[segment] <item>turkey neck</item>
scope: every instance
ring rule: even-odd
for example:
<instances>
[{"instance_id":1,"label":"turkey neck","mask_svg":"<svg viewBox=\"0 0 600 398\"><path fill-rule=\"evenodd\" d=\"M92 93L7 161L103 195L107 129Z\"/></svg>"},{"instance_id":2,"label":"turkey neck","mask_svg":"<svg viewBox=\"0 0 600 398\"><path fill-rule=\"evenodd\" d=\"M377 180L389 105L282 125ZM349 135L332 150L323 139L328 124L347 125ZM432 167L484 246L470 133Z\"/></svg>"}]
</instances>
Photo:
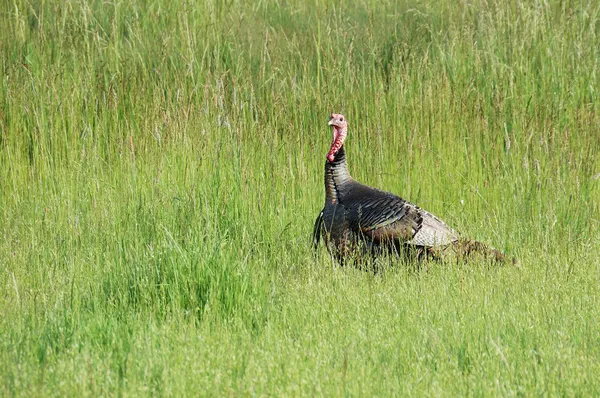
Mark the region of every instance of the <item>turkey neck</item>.
<instances>
[{"instance_id":1,"label":"turkey neck","mask_svg":"<svg viewBox=\"0 0 600 398\"><path fill-rule=\"evenodd\" d=\"M349 183L353 180L349 173L347 165L344 146L342 145L336 154L333 162L325 161L325 177L326 201L335 204L338 202L343 200L343 197L347 190Z\"/></svg>"}]
</instances>

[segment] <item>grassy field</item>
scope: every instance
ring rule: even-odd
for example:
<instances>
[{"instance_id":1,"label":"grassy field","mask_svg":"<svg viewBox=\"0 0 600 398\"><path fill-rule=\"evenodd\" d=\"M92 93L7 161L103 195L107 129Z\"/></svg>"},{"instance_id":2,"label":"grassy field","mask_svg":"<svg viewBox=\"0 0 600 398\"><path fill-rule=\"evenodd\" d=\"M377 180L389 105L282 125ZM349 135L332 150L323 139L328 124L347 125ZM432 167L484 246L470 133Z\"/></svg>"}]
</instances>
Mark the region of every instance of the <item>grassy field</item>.
<instances>
[{"instance_id":1,"label":"grassy field","mask_svg":"<svg viewBox=\"0 0 600 398\"><path fill-rule=\"evenodd\" d=\"M532 1L356 1L156 1L8 0L0 6L0 396L197 395L361 396L376 395L472 396L600 395L600 179L594 177L600 170L600 5L596 0ZM378 275L335 266L323 248L315 258L309 246L312 224L324 201L323 167L331 136L326 122L331 111L345 113L350 124L347 148L350 170L359 181L397 193L440 216L457 229L520 258L522 267L491 267L484 264L436 265L420 271L401 263Z\"/></svg>"}]
</instances>

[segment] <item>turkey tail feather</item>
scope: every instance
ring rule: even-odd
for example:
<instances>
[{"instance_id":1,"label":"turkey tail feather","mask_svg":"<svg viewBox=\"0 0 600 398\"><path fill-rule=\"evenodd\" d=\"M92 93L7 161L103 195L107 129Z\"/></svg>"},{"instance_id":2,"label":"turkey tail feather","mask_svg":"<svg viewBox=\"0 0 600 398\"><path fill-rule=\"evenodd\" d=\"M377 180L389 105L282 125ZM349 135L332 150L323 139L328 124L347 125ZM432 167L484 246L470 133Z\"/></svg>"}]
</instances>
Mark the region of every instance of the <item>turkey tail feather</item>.
<instances>
[{"instance_id":1,"label":"turkey tail feather","mask_svg":"<svg viewBox=\"0 0 600 398\"><path fill-rule=\"evenodd\" d=\"M510 262L514 265L518 265L518 260L514 257L511 258L504 253L479 241L464 239L460 239L455 242L452 245L459 259L460 258L469 258L478 255L483 256L484 259L493 261L504 264Z\"/></svg>"}]
</instances>

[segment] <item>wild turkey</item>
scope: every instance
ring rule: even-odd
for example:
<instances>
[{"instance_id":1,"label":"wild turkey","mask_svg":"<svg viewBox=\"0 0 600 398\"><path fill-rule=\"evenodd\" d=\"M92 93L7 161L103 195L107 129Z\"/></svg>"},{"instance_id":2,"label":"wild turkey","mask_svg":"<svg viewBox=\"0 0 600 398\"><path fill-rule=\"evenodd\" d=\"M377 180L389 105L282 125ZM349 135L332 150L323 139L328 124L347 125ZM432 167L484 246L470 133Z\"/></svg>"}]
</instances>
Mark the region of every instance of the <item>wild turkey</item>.
<instances>
[{"instance_id":1,"label":"wild turkey","mask_svg":"<svg viewBox=\"0 0 600 398\"><path fill-rule=\"evenodd\" d=\"M333 129L333 140L325 164L325 205L315 221L313 236L313 245L316 250L322 236L331 254L335 256L342 265L347 258L366 258L365 254L377 256L381 252L415 255L418 259L427 258L440 258L447 253L460 257L476 253L501 262L505 260L504 254L479 242L464 239L436 216L393 194L369 187L354 180L348 172L344 144L347 134L347 121L342 114L331 114L328 125Z\"/></svg>"}]
</instances>

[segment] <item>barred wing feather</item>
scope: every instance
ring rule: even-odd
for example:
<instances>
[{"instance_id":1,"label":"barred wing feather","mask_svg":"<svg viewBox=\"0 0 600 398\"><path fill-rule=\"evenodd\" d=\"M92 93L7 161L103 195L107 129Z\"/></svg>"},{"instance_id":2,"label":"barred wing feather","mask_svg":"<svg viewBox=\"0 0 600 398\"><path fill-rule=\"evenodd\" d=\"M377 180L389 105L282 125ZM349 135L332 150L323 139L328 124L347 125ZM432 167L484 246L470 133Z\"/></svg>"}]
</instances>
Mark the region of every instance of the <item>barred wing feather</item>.
<instances>
[{"instance_id":1,"label":"barred wing feather","mask_svg":"<svg viewBox=\"0 0 600 398\"><path fill-rule=\"evenodd\" d=\"M457 240L457 234L444 223L432 214L393 194L368 187L362 185L354 192L356 196L350 198L349 205L353 219L358 223L357 227L367 236L377 242L384 240L398 240L419 246L441 246L446 245Z\"/></svg>"},{"instance_id":2,"label":"barred wing feather","mask_svg":"<svg viewBox=\"0 0 600 398\"><path fill-rule=\"evenodd\" d=\"M449 244L458 240L458 234L449 227L442 221L432 214L421 209L419 209L422 215L422 222L420 230L418 231L408 243L420 246L434 247L435 246L444 246Z\"/></svg>"}]
</instances>

